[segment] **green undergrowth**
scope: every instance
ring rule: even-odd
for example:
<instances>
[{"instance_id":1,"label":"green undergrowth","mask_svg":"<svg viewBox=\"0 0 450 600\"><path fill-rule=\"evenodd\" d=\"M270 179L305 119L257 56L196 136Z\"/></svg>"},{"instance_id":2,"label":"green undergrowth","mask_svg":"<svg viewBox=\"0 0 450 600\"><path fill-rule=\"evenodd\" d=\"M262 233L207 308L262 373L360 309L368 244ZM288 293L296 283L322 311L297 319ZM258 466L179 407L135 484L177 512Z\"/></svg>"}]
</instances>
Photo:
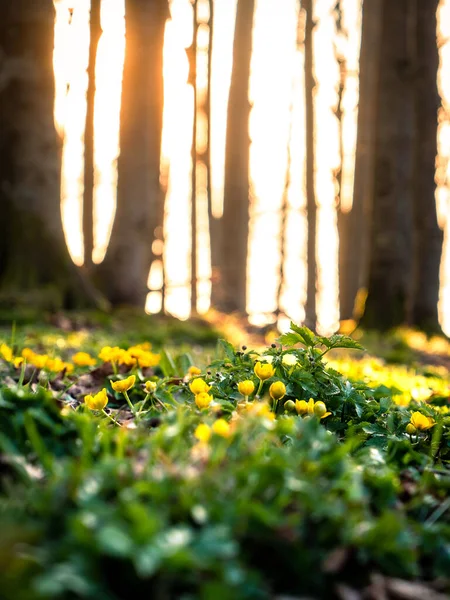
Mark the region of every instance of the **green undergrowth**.
<instances>
[{"instance_id":1,"label":"green undergrowth","mask_svg":"<svg viewBox=\"0 0 450 600\"><path fill-rule=\"evenodd\" d=\"M222 340L214 350L192 352L192 345L174 350L150 332L134 331L110 337L99 327L84 335L79 332L19 332L0 351L0 508L0 596L6 600L167 598L260 599L279 597L335 598L341 588L364 591L374 578L399 578L450 594L450 376L444 369L427 375L386 365L372 359L354 360L347 353L361 353L359 342L345 336L320 337L293 324L290 331L266 349L236 348ZM92 364L83 366L74 353L89 351ZM53 371L56 357L64 363L62 372Z\"/></svg>"}]
</instances>

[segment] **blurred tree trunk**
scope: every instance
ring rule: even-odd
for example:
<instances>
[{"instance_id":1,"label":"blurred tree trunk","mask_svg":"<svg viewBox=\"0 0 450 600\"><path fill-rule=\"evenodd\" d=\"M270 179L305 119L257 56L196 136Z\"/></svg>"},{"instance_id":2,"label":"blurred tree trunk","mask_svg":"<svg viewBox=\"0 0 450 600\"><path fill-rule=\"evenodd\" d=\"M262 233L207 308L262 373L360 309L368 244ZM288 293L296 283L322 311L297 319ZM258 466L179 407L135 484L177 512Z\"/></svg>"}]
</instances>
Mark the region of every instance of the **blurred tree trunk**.
<instances>
[{"instance_id":1,"label":"blurred tree trunk","mask_svg":"<svg viewBox=\"0 0 450 600\"><path fill-rule=\"evenodd\" d=\"M438 225L437 220L435 194L436 189L435 176L437 148L437 117L440 101L437 86L437 76L439 64L439 56L436 37L438 0L416 0L416 52L415 119L416 137L414 163L414 272L412 284L409 318L410 323L421 328L432 331L439 331L437 307L439 295L439 275L443 238L443 234Z\"/></svg>"},{"instance_id":2,"label":"blurred tree trunk","mask_svg":"<svg viewBox=\"0 0 450 600\"><path fill-rule=\"evenodd\" d=\"M385 0L382 19L383 29L381 44L381 61L380 65L376 135L375 181L374 185L368 294L363 322L366 327L386 329L406 322L406 311L412 273L412 234L413 158L415 124L414 115L414 57L411 51L411 0Z\"/></svg>"},{"instance_id":3,"label":"blurred tree trunk","mask_svg":"<svg viewBox=\"0 0 450 600\"><path fill-rule=\"evenodd\" d=\"M61 146L54 124L54 95L55 91L53 63L55 9L52 0L15 0L2 4L0 26L0 208L2 216L0 238L0 303L3 307L28 302L38 309L66 308L95 303L95 295L83 279L68 254L61 223L60 194Z\"/></svg>"},{"instance_id":4,"label":"blurred tree trunk","mask_svg":"<svg viewBox=\"0 0 450 600\"><path fill-rule=\"evenodd\" d=\"M383 0L372 0L363 4L362 31L360 58L360 67L357 148L356 148L353 204L350 212L339 212L339 259L340 315L341 320L351 319L360 316L355 308L358 291L367 287L367 274L368 268L371 208L373 197L375 166L375 141L378 103L377 99L380 69Z\"/></svg>"},{"instance_id":5,"label":"blurred tree trunk","mask_svg":"<svg viewBox=\"0 0 450 600\"><path fill-rule=\"evenodd\" d=\"M314 75L313 50L313 33L314 29L313 12L313 0L305 0L302 4L306 12L305 29L305 100L306 122L306 184L308 227L307 254L307 289L305 313L305 321L307 326L315 330L317 318L316 309L316 284L317 276L316 253L316 217L317 213L315 191L315 161L314 90L316 83Z\"/></svg>"},{"instance_id":6,"label":"blurred tree trunk","mask_svg":"<svg viewBox=\"0 0 450 600\"><path fill-rule=\"evenodd\" d=\"M92 267L93 235L93 199L95 166L94 159L94 111L96 87L96 60L99 41L102 34L101 23L101 0L91 0L90 19L90 38L88 76L87 105L84 141L85 146L84 157L84 182L83 205L83 228L84 250L84 263L87 268Z\"/></svg>"},{"instance_id":7,"label":"blurred tree trunk","mask_svg":"<svg viewBox=\"0 0 450 600\"><path fill-rule=\"evenodd\" d=\"M222 225L221 220L215 216L213 212L212 171L212 131L211 127L212 119L212 106L211 102L212 94L212 62L214 27L214 0L209 0L209 33L208 56L208 84L206 105L205 109L207 117L208 131L208 138L207 151L205 159L207 166L208 217L209 223L211 262L212 279L211 302L213 306L217 305L217 294L220 288L220 261Z\"/></svg>"},{"instance_id":8,"label":"blurred tree trunk","mask_svg":"<svg viewBox=\"0 0 450 600\"><path fill-rule=\"evenodd\" d=\"M249 175L249 153L250 149L249 126L250 105L248 96L252 47L254 7L254 0L238 0L233 53L233 63L228 108L225 167L224 211L222 219L222 231L220 265L220 297L218 301L218 308L225 312L237 311L243 314L246 312L246 298L249 221L249 196L250 192Z\"/></svg>"},{"instance_id":9,"label":"blurred tree trunk","mask_svg":"<svg viewBox=\"0 0 450 600\"><path fill-rule=\"evenodd\" d=\"M152 261L155 257L152 252L152 241L162 233L164 210L164 198L160 183L160 163L163 105L163 50L165 25L169 12L167 0L125 0L126 42L120 123L120 153L118 164L117 208L110 242L104 262L99 266L98 276L102 289L113 305L125 304L144 307L147 293L147 280Z\"/></svg>"}]
</instances>

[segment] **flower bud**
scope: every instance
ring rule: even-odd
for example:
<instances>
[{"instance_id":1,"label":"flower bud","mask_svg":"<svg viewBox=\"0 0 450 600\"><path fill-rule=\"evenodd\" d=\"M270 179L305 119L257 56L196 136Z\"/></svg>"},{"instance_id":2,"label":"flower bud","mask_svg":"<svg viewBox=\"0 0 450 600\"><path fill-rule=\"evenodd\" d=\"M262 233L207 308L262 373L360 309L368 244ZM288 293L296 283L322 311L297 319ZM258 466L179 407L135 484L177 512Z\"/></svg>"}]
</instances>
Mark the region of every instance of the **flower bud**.
<instances>
[{"instance_id":1,"label":"flower bud","mask_svg":"<svg viewBox=\"0 0 450 600\"><path fill-rule=\"evenodd\" d=\"M238 385L238 392L244 396L248 396L254 393L255 387L253 381L249 380L244 380L246 381L239 382Z\"/></svg>"},{"instance_id":2,"label":"flower bud","mask_svg":"<svg viewBox=\"0 0 450 600\"><path fill-rule=\"evenodd\" d=\"M327 411L327 409L325 403L321 401L317 401L314 405L314 414L318 417L320 418L324 416Z\"/></svg>"},{"instance_id":3,"label":"flower bud","mask_svg":"<svg viewBox=\"0 0 450 600\"><path fill-rule=\"evenodd\" d=\"M293 412L296 410L296 406L294 402L291 400L287 400L284 404L284 410L289 412Z\"/></svg>"},{"instance_id":4,"label":"flower bud","mask_svg":"<svg viewBox=\"0 0 450 600\"><path fill-rule=\"evenodd\" d=\"M416 427L411 423L408 423L407 427L406 425L406 433L409 433L407 434L412 435L416 433L417 431Z\"/></svg>"},{"instance_id":5,"label":"flower bud","mask_svg":"<svg viewBox=\"0 0 450 600\"><path fill-rule=\"evenodd\" d=\"M272 399L275 400L279 400L283 398L285 396L286 392L286 388L283 382L281 381L277 381L273 383L272 384L269 389L269 393Z\"/></svg>"}]
</instances>

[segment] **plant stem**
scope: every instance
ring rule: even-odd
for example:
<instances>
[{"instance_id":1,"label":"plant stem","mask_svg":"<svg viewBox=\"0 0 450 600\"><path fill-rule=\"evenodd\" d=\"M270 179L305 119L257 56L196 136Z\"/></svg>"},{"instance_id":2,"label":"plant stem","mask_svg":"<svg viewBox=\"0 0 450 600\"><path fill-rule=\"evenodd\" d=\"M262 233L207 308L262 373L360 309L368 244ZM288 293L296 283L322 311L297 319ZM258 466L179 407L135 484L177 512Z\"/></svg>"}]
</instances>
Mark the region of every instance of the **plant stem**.
<instances>
[{"instance_id":1,"label":"plant stem","mask_svg":"<svg viewBox=\"0 0 450 600\"><path fill-rule=\"evenodd\" d=\"M138 416L136 412L135 408L130 399L127 391L124 391L123 394L134 416L137 418Z\"/></svg>"},{"instance_id":2,"label":"plant stem","mask_svg":"<svg viewBox=\"0 0 450 600\"><path fill-rule=\"evenodd\" d=\"M116 425L120 427L121 427L121 424L116 421L112 416L107 413L106 412L103 408L101 412Z\"/></svg>"}]
</instances>

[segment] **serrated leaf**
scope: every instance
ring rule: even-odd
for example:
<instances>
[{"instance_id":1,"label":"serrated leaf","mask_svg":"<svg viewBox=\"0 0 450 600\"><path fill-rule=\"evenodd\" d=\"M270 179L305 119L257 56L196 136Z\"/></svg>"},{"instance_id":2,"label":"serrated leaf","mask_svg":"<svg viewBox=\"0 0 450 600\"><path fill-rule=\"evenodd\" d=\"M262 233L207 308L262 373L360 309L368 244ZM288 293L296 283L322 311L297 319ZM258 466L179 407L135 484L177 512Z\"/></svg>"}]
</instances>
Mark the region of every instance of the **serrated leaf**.
<instances>
[{"instance_id":1,"label":"serrated leaf","mask_svg":"<svg viewBox=\"0 0 450 600\"><path fill-rule=\"evenodd\" d=\"M281 345L286 346L293 346L299 343L304 343L302 338L296 333L294 333L290 332L292 333L288 333L281 335L278 339L278 341Z\"/></svg>"},{"instance_id":2,"label":"serrated leaf","mask_svg":"<svg viewBox=\"0 0 450 600\"><path fill-rule=\"evenodd\" d=\"M299 335L301 339L303 344L307 346L312 347L317 343L317 339L313 332L309 328L305 326L300 327L291 322L290 327L291 330Z\"/></svg>"},{"instance_id":3,"label":"serrated leaf","mask_svg":"<svg viewBox=\"0 0 450 600\"><path fill-rule=\"evenodd\" d=\"M235 358L235 351L233 345L223 339L219 339L218 342L219 347L222 349L229 360L234 362Z\"/></svg>"}]
</instances>

